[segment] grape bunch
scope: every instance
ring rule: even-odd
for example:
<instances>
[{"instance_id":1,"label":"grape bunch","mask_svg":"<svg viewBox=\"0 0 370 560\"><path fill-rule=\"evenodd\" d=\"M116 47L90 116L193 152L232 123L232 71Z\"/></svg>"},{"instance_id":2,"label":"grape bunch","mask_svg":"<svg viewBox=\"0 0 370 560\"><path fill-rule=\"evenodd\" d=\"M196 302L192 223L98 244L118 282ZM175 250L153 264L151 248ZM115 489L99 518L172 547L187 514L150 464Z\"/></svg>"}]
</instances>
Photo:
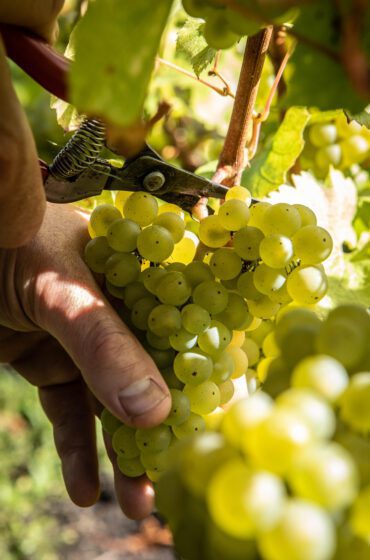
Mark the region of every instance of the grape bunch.
<instances>
[{"instance_id":1,"label":"grape bunch","mask_svg":"<svg viewBox=\"0 0 370 560\"><path fill-rule=\"evenodd\" d=\"M221 0L182 0L183 7L187 14L192 17L204 19L205 21L203 32L205 38L210 47L217 49L227 49L231 47L243 36L248 36L256 34L262 28L271 23L280 24L287 22L295 18L296 9L290 9L289 2L284 1L248 0L239 0L237 3L240 7L246 9L246 13L234 9L228 6Z\"/></svg>"},{"instance_id":2,"label":"grape bunch","mask_svg":"<svg viewBox=\"0 0 370 560\"><path fill-rule=\"evenodd\" d=\"M324 178L328 173L330 166L346 171L357 165L364 165L366 161L370 159L370 134L368 129L355 121L348 123L346 117L342 114L335 120L322 123L315 123L309 126L306 133L306 140L305 147L301 155L300 160L302 168L312 170L315 175L320 178Z\"/></svg>"},{"instance_id":3,"label":"grape bunch","mask_svg":"<svg viewBox=\"0 0 370 560\"><path fill-rule=\"evenodd\" d=\"M257 338L265 331L264 320L273 318L281 307L291 302L311 304L320 300L326 292L327 282L322 263L331 253L332 243L329 233L316 225L315 213L301 205L259 203L251 206L251 195L245 188L237 186L230 189L218 213L207 217L198 223L176 206L167 203L159 205L156 198L146 192L120 193L115 206L99 205L92 213L89 227L92 238L85 247L85 260L93 272L105 274L106 288L125 321L135 333L161 372L170 389L172 400L171 413L162 425L148 430L135 430L120 423L106 410L102 417L103 426L111 435L120 470L128 476L138 476L146 472L151 480L157 481L167 464L168 452L176 441L205 430L223 406L233 398L235 381L247 379L244 390L256 388L258 372L249 367L260 361L260 348L256 339L245 335L256 331Z\"/></svg>"},{"instance_id":4,"label":"grape bunch","mask_svg":"<svg viewBox=\"0 0 370 560\"><path fill-rule=\"evenodd\" d=\"M180 443L170 457L169 466L156 485L157 507L169 522L179 554L186 560L258 560L365 560L370 556L370 316L364 308L353 305L343 305L330 312L324 322L313 312L305 308L285 309L278 317L272 331L280 360L285 364L278 375L284 382L274 381L274 392L269 391L269 373L262 389L236 402L219 416L216 429Z\"/></svg>"}]
</instances>

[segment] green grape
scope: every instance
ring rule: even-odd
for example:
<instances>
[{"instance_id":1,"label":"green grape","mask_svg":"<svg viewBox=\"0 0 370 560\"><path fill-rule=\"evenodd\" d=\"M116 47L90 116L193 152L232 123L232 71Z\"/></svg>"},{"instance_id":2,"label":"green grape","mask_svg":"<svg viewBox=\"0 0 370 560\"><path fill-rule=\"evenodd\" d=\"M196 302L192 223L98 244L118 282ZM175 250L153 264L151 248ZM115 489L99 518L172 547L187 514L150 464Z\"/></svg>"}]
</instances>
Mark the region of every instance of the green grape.
<instances>
[{"instance_id":1,"label":"green grape","mask_svg":"<svg viewBox=\"0 0 370 560\"><path fill-rule=\"evenodd\" d=\"M302 228L309 225L316 225L317 221L315 213L308 207L304 205L300 204L293 204L293 207L299 212L301 219L301 226Z\"/></svg>"},{"instance_id":2,"label":"green grape","mask_svg":"<svg viewBox=\"0 0 370 560\"><path fill-rule=\"evenodd\" d=\"M135 435L136 443L140 451L144 451L147 450L155 453L167 450L171 442L172 436L171 430L168 426L160 425L152 428L142 429L137 429Z\"/></svg>"},{"instance_id":3,"label":"green grape","mask_svg":"<svg viewBox=\"0 0 370 560\"><path fill-rule=\"evenodd\" d=\"M140 272L140 264L136 256L130 253L115 253L106 261L105 270L106 279L114 286L119 287L124 287L138 279Z\"/></svg>"},{"instance_id":4,"label":"green grape","mask_svg":"<svg viewBox=\"0 0 370 560\"><path fill-rule=\"evenodd\" d=\"M220 406L222 406L230 402L230 401L233 397L235 392L235 387L233 382L231 379L227 379L227 380L219 384L218 383L218 387L220 392ZM210 379L213 381L213 378Z\"/></svg>"},{"instance_id":5,"label":"green grape","mask_svg":"<svg viewBox=\"0 0 370 560\"><path fill-rule=\"evenodd\" d=\"M241 330L247 327L252 322L253 318L249 311L247 303L239 294L230 291L229 296L228 305L222 312L214 316L214 318L221 322L230 330Z\"/></svg>"},{"instance_id":6,"label":"green grape","mask_svg":"<svg viewBox=\"0 0 370 560\"><path fill-rule=\"evenodd\" d=\"M315 156L315 162L319 170L325 173L329 170L330 165L337 167L341 163L342 157L342 149L340 145L336 144L331 144L333 145L323 147L318 150Z\"/></svg>"},{"instance_id":7,"label":"green grape","mask_svg":"<svg viewBox=\"0 0 370 560\"><path fill-rule=\"evenodd\" d=\"M84 252L84 259L87 265L93 272L100 273L104 273L105 268L105 264L109 257L113 255L113 250L109 246L106 237L95 237L88 242L85 247Z\"/></svg>"},{"instance_id":8,"label":"green grape","mask_svg":"<svg viewBox=\"0 0 370 560\"><path fill-rule=\"evenodd\" d=\"M228 280L221 280L222 285L230 291L237 291L237 286L238 276L237 276L232 279Z\"/></svg>"},{"instance_id":9,"label":"green grape","mask_svg":"<svg viewBox=\"0 0 370 560\"><path fill-rule=\"evenodd\" d=\"M263 390L269 395L274 398L278 396L283 392L290 388L291 372L282 358L278 357L279 358L271 359L269 367L268 366L267 376L263 383Z\"/></svg>"},{"instance_id":10,"label":"green grape","mask_svg":"<svg viewBox=\"0 0 370 560\"><path fill-rule=\"evenodd\" d=\"M258 345L252 338L246 337L244 342L241 347L247 355L249 367L253 366L257 364L260 358L260 349Z\"/></svg>"},{"instance_id":11,"label":"green grape","mask_svg":"<svg viewBox=\"0 0 370 560\"><path fill-rule=\"evenodd\" d=\"M110 247L116 251L121 252L130 252L136 250L138 236L141 230L140 226L134 221L127 219L118 219L111 223L106 232L107 240Z\"/></svg>"},{"instance_id":12,"label":"green grape","mask_svg":"<svg viewBox=\"0 0 370 560\"><path fill-rule=\"evenodd\" d=\"M245 374L248 368L248 359L246 354L241 348L235 347L228 347L226 351L229 353L232 358L234 363L234 367L232 377L234 379L238 378Z\"/></svg>"},{"instance_id":13,"label":"green grape","mask_svg":"<svg viewBox=\"0 0 370 560\"><path fill-rule=\"evenodd\" d=\"M170 272L174 271L184 273L187 267L188 266L184 263L180 262L172 262L168 264L166 262L166 269L164 269L168 272Z\"/></svg>"},{"instance_id":14,"label":"green grape","mask_svg":"<svg viewBox=\"0 0 370 560\"><path fill-rule=\"evenodd\" d=\"M172 430L175 435L178 439L182 439L204 432L206 429L206 425L204 419L199 414L191 413L188 419L183 423L177 426L173 426Z\"/></svg>"},{"instance_id":15,"label":"green grape","mask_svg":"<svg viewBox=\"0 0 370 560\"><path fill-rule=\"evenodd\" d=\"M184 237L174 247L172 254L169 258L169 262L177 262L179 261L185 264L190 263L195 258L196 252L199 242L197 235L190 231L185 230Z\"/></svg>"},{"instance_id":16,"label":"green grape","mask_svg":"<svg viewBox=\"0 0 370 560\"><path fill-rule=\"evenodd\" d=\"M123 209L124 216L129 219L135 222L142 227L149 226L154 220L158 211L158 204L155 198L151 195L145 192L133 192L125 202Z\"/></svg>"},{"instance_id":17,"label":"green grape","mask_svg":"<svg viewBox=\"0 0 370 560\"><path fill-rule=\"evenodd\" d=\"M163 202L164 201L160 201L161 203L158 208L158 214L160 214L168 212L174 213L181 217L183 219L185 219L185 213L183 209L179 206L175 204Z\"/></svg>"},{"instance_id":18,"label":"green grape","mask_svg":"<svg viewBox=\"0 0 370 560\"><path fill-rule=\"evenodd\" d=\"M223 246L227 244L230 239L230 232L223 227L220 220L220 217L216 215L212 215L205 218L200 222L199 233L199 238L202 243L209 247L214 248L218 248Z\"/></svg>"},{"instance_id":19,"label":"green grape","mask_svg":"<svg viewBox=\"0 0 370 560\"><path fill-rule=\"evenodd\" d=\"M248 206L245 202L237 199L231 199L224 202L224 203L220 208L218 214L222 226L227 230L232 231L236 231L247 225L249 220L250 212Z\"/></svg>"},{"instance_id":20,"label":"green grape","mask_svg":"<svg viewBox=\"0 0 370 560\"><path fill-rule=\"evenodd\" d=\"M232 334L232 338L229 346L235 346L240 348L244 345L243 344L245 341L246 336L244 331L240 331L234 330Z\"/></svg>"},{"instance_id":21,"label":"green grape","mask_svg":"<svg viewBox=\"0 0 370 560\"><path fill-rule=\"evenodd\" d=\"M145 469L141 462L140 458L136 457L131 459L127 459L124 455L119 455L117 458L117 464L120 472L126 476L135 478L141 476L145 473Z\"/></svg>"},{"instance_id":22,"label":"green grape","mask_svg":"<svg viewBox=\"0 0 370 560\"><path fill-rule=\"evenodd\" d=\"M261 229L266 236L274 234L279 234L290 238L301 226L301 219L300 214L294 206L284 203L277 203L266 209L261 218Z\"/></svg>"},{"instance_id":23,"label":"green grape","mask_svg":"<svg viewBox=\"0 0 370 560\"><path fill-rule=\"evenodd\" d=\"M297 308L295 309L287 310L277 322L275 331L277 342L281 349L285 339L289 340L289 339L297 328L306 327L311 327L313 331L317 334L321 327L321 321L314 312L303 308ZM313 350L310 354L314 354Z\"/></svg>"},{"instance_id":24,"label":"green grape","mask_svg":"<svg viewBox=\"0 0 370 560\"><path fill-rule=\"evenodd\" d=\"M170 336L181 328L181 316L180 312L176 307L171 305L161 304L152 309L148 318L148 326L151 331L158 336Z\"/></svg>"},{"instance_id":25,"label":"green grape","mask_svg":"<svg viewBox=\"0 0 370 560\"><path fill-rule=\"evenodd\" d=\"M243 259L248 261L252 261L258 259L260 254L259 251L260 244L264 236L262 232L258 228L254 227L246 226L237 231L233 239L233 245L236 253Z\"/></svg>"},{"instance_id":26,"label":"green grape","mask_svg":"<svg viewBox=\"0 0 370 560\"><path fill-rule=\"evenodd\" d=\"M276 341L276 337L274 332L270 332L266 337L263 342L262 346L262 350L265 356L274 358L279 356L280 354L280 350L278 346Z\"/></svg>"},{"instance_id":27,"label":"green grape","mask_svg":"<svg viewBox=\"0 0 370 560\"><path fill-rule=\"evenodd\" d=\"M267 202L257 202L259 203L252 204L250 208L250 212L249 225L250 226L260 229L262 229L261 226L263 222L263 216L266 210L271 207L271 204Z\"/></svg>"},{"instance_id":28,"label":"green grape","mask_svg":"<svg viewBox=\"0 0 370 560\"><path fill-rule=\"evenodd\" d=\"M340 400L340 415L343 421L349 425L352 429L361 433L368 434L370 430L370 372L361 372L363 373L358 373L351 377L349 384Z\"/></svg>"},{"instance_id":29,"label":"green grape","mask_svg":"<svg viewBox=\"0 0 370 560\"><path fill-rule=\"evenodd\" d=\"M247 398L238 401L232 405L223 418L221 426L221 430L227 440L232 445L238 449L242 449L249 439L249 435L254 428L271 413L273 406L273 401L266 393L258 392Z\"/></svg>"},{"instance_id":30,"label":"green grape","mask_svg":"<svg viewBox=\"0 0 370 560\"><path fill-rule=\"evenodd\" d=\"M122 426L122 422L111 413L108 409L104 408L101 414L100 418L103 430L112 436L117 429Z\"/></svg>"},{"instance_id":31,"label":"green grape","mask_svg":"<svg viewBox=\"0 0 370 560\"><path fill-rule=\"evenodd\" d=\"M188 332L192 334L197 335L205 331L209 327L211 322L211 318L209 312L205 309L199 305L195 304L187 304L181 311L182 322L183 326Z\"/></svg>"},{"instance_id":32,"label":"green grape","mask_svg":"<svg viewBox=\"0 0 370 560\"><path fill-rule=\"evenodd\" d=\"M279 234L273 234L266 237L261 241L260 248L260 255L263 262L269 267L278 269L283 268L290 262L293 256L293 245L290 238Z\"/></svg>"},{"instance_id":33,"label":"green grape","mask_svg":"<svg viewBox=\"0 0 370 560\"><path fill-rule=\"evenodd\" d=\"M262 321L260 320L259 324L257 326L254 330L250 332L249 336L260 346L262 346L263 341L266 336L274 329L274 325L271 321L265 320L267 321Z\"/></svg>"},{"instance_id":34,"label":"green grape","mask_svg":"<svg viewBox=\"0 0 370 560\"><path fill-rule=\"evenodd\" d=\"M254 35L260 31L261 25L257 22L253 20L250 20L245 17L239 12L235 11L231 8L227 8L225 13L226 19L229 25L231 30L235 33L241 36L245 35L250 36Z\"/></svg>"},{"instance_id":35,"label":"green grape","mask_svg":"<svg viewBox=\"0 0 370 560\"><path fill-rule=\"evenodd\" d=\"M146 350L153 360L156 365L158 369L164 369L172 365L175 356L175 352L172 348L164 350L150 347L151 346L145 346Z\"/></svg>"},{"instance_id":36,"label":"green grape","mask_svg":"<svg viewBox=\"0 0 370 560\"><path fill-rule=\"evenodd\" d=\"M210 260L210 267L212 271L216 277L222 280L228 280L234 278L238 276L242 268L242 262L240 258L232 248L220 248L215 251L212 256Z\"/></svg>"},{"instance_id":37,"label":"green grape","mask_svg":"<svg viewBox=\"0 0 370 560\"><path fill-rule=\"evenodd\" d=\"M223 324L219 321L216 320L212 320L210 325L205 331L198 335L198 344L201 349L205 352L212 355L217 353L223 350L227 347L231 340L231 333L229 329Z\"/></svg>"},{"instance_id":38,"label":"green grape","mask_svg":"<svg viewBox=\"0 0 370 560\"><path fill-rule=\"evenodd\" d=\"M260 264L254 272L253 280L254 284L258 291L265 295L269 295L274 292L282 288L286 281L286 275L285 271L281 269L271 268L264 264Z\"/></svg>"},{"instance_id":39,"label":"green grape","mask_svg":"<svg viewBox=\"0 0 370 560\"><path fill-rule=\"evenodd\" d=\"M160 214L156 217L154 221L154 225L158 225L163 227L171 233L174 243L177 243L183 238L185 230L185 223L182 218L178 215L172 212L165 212Z\"/></svg>"},{"instance_id":40,"label":"green grape","mask_svg":"<svg viewBox=\"0 0 370 560\"><path fill-rule=\"evenodd\" d=\"M152 331L148 330L146 333L146 337L147 341L150 345L152 348L160 350L167 350L171 348L171 345L169 337L160 337L154 334Z\"/></svg>"},{"instance_id":41,"label":"green grape","mask_svg":"<svg viewBox=\"0 0 370 560\"><path fill-rule=\"evenodd\" d=\"M354 320L347 316L336 318L336 315L329 315L327 319L322 326L316 340L316 348L320 353L327 354L333 357L343 364L348 369L356 367L364 358L368 350L369 340L369 328L367 331L362 322Z\"/></svg>"},{"instance_id":42,"label":"green grape","mask_svg":"<svg viewBox=\"0 0 370 560\"><path fill-rule=\"evenodd\" d=\"M171 426L180 425L188 419L190 415L190 401L188 395L183 391L176 389L170 389L171 398L172 402L171 408L168 416L164 422L165 425Z\"/></svg>"},{"instance_id":43,"label":"green grape","mask_svg":"<svg viewBox=\"0 0 370 560\"><path fill-rule=\"evenodd\" d=\"M339 421L334 440L349 452L355 462L360 475L362 485L370 484L370 464L369 460L370 446L370 438L354 431L348 426Z\"/></svg>"},{"instance_id":44,"label":"green grape","mask_svg":"<svg viewBox=\"0 0 370 560\"><path fill-rule=\"evenodd\" d=\"M184 271L184 275L186 276L188 282L191 286L193 288L202 282L205 281L214 279L214 277L209 264L205 263L201 261L193 261L187 265Z\"/></svg>"},{"instance_id":45,"label":"green grape","mask_svg":"<svg viewBox=\"0 0 370 560\"><path fill-rule=\"evenodd\" d=\"M257 366L256 371L258 380L262 383L264 383L266 379L270 376L271 368L273 367L275 360L273 357L265 357L260 360Z\"/></svg>"},{"instance_id":46,"label":"green grape","mask_svg":"<svg viewBox=\"0 0 370 560\"><path fill-rule=\"evenodd\" d=\"M247 300L248 305L250 313L255 317L258 317L262 319L268 319L276 315L280 307L279 303L271 301L268 296L264 296L257 301L251 300Z\"/></svg>"},{"instance_id":47,"label":"green grape","mask_svg":"<svg viewBox=\"0 0 370 560\"><path fill-rule=\"evenodd\" d=\"M342 149L343 153L343 157L348 166L354 163L361 163L367 158L369 153L370 147L368 140L363 136L357 134L345 139L341 144Z\"/></svg>"},{"instance_id":48,"label":"green grape","mask_svg":"<svg viewBox=\"0 0 370 560\"><path fill-rule=\"evenodd\" d=\"M175 389L182 390L184 386L184 384L178 379L173 370L173 366L166 368L161 370L161 374L167 385L170 389Z\"/></svg>"},{"instance_id":49,"label":"green grape","mask_svg":"<svg viewBox=\"0 0 370 560\"><path fill-rule=\"evenodd\" d=\"M284 503L286 498L284 484L279 478L272 474L265 472L252 472L242 460L238 458L227 462L220 467L212 477L207 487L207 503L209 512L214 523L226 533L236 538L244 539L255 536L262 531L265 531L275 525L282 513Z\"/></svg>"},{"instance_id":50,"label":"green grape","mask_svg":"<svg viewBox=\"0 0 370 560\"><path fill-rule=\"evenodd\" d=\"M261 294L255 286L254 281L254 276L253 271L248 271L243 273L238 277L237 284L237 289L241 296L249 300L250 299L255 300L261 298Z\"/></svg>"},{"instance_id":51,"label":"green grape","mask_svg":"<svg viewBox=\"0 0 370 560\"><path fill-rule=\"evenodd\" d=\"M176 375L184 384L197 385L207 380L212 375L213 364L211 358L199 349L196 348L188 351L178 353L174 361L174 371Z\"/></svg>"},{"instance_id":52,"label":"green grape","mask_svg":"<svg viewBox=\"0 0 370 560\"><path fill-rule=\"evenodd\" d=\"M348 375L344 367L337 361L329 356L317 354L317 355L306 357L294 368L292 375L292 387L311 389L331 403L337 402L344 392L348 385Z\"/></svg>"},{"instance_id":53,"label":"green grape","mask_svg":"<svg viewBox=\"0 0 370 560\"><path fill-rule=\"evenodd\" d=\"M294 235L292 239L293 243L295 256L298 257L303 265L314 265L322 262L329 257L333 247L333 242L329 233L324 229L315 225L310 225L302 228L297 232Z\"/></svg>"},{"instance_id":54,"label":"green grape","mask_svg":"<svg viewBox=\"0 0 370 560\"><path fill-rule=\"evenodd\" d=\"M210 414L213 411L220 405L220 392L218 386L214 383L208 380L198 385L185 385L184 391L185 395L189 398L191 411L197 414L202 415Z\"/></svg>"},{"instance_id":55,"label":"green grape","mask_svg":"<svg viewBox=\"0 0 370 560\"><path fill-rule=\"evenodd\" d=\"M357 496L351 509L350 518L350 523L353 533L357 536L365 540L370 544L370 484L360 491L359 495Z\"/></svg>"},{"instance_id":56,"label":"green grape","mask_svg":"<svg viewBox=\"0 0 370 560\"><path fill-rule=\"evenodd\" d=\"M291 302L292 302L292 298L289 293L287 289L287 283L285 282L281 288L269 294L271 301L275 302L281 305L282 306Z\"/></svg>"},{"instance_id":57,"label":"green grape","mask_svg":"<svg viewBox=\"0 0 370 560\"><path fill-rule=\"evenodd\" d=\"M304 267L298 267L288 276L287 283L287 289L289 294L293 300L300 304L306 305L315 304L323 298L327 291L328 283L324 270L317 266L306 266Z\"/></svg>"},{"instance_id":58,"label":"green grape","mask_svg":"<svg viewBox=\"0 0 370 560\"><path fill-rule=\"evenodd\" d=\"M355 464L351 456L346 450L336 443L327 443L313 446L308 450L302 452L296 461L288 476L289 483L296 496L315 502L332 511L348 507L353 501L357 494L358 488L358 475Z\"/></svg>"},{"instance_id":59,"label":"green grape","mask_svg":"<svg viewBox=\"0 0 370 560\"><path fill-rule=\"evenodd\" d=\"M209 46L217 50L222 49L227 49L233 46L239 39L239 35L235 34L230 28L223 12L224 11L214 11L208 12L203 34Z\"/></svg>"},{"instance_id":60,"label":"green grape","mask_svg":"<svg viewBox=\"0 0 370 560\"><path fill-rule=\"evenodd\" d=\"M171 235L167 229L157 225L152 225L141 231L137 241L137 246L141 256L150 261L158 263L167 259L171 254L174 248L174 243Z\"/></svg>"},{"instance_id":61,"label":"green grape","mask_svg":"<svg viewBox=\"0 0 370 560\"><path fill-rule=\"evenodd\" d=\"M144 285L146 289L149 292L155 295L159 281L165 276L167 275L167 269L159 267L155 267L151 266L141 272L139 279Z\"/></svg>"},{"instance_id":62,"label":"green grape","mask_svg":"<svg viewBox=\"0 0 370 560\"><path fill-rule=\"evenodd\" d=\"M96 207L93 211L90 217L90 226L94 232L95 236L105 236L110 225L115 221L122 218L121 212L115 207L109 204L103 204Z\"/></svg>"},{"instance_id":63,"label":"green grape","mask_svg":"<svg viewBox=\"0 0 370 560\"><path fill-rule=\"evenodd\" d=\"M317 439L330 439L334 434L336 426L336 419L334 411L327 401L317 393L309 389L292 388L279 395L276 401L276 405L285 409L291 409L302 415L311 428Z\"/></svg>"},{"instance_id":64,"label":"green grape","mask_svg":"<svg viewBox=\"0 0 370 560\"><path fill-rule=\"evenodd\" d=\"M234 363L231 355L227 351L223 351L213 357L213 368L210 380L218 385L227 381L231 376L234 370Z\"/></svg>"},{"instance_id":65,"label":"green grape","mask_svg":"<svg viewBox=\"0 0 370 560\"><path fill-rule=\"evenodd\" d=\"M225 196L226 201L234 199L240 200L247 204L249 206L250 206L252 198L251 194L249 190L242 186L237 185L230 188L228 190Z\"/></svg>"},{"instance_id":66,"label":"green grape","mask_svg":"<svg viewBox=\"0 0 370 560\"><path fill-rule=\"evenodd\" d=\"M313 125L309 127L308 134L310 142L317 148L321 148L330 144L333 144L337 139L337 128L335 124L327 123L323 124L319 123Z\"/></svg>"},{"instance_id":67,"label":"green grape","mask_svg":"<svg viewBox=\"0 0 370 560\"><path fill-rule=\"evenodd\" d=\"M237 539L227 534L218 528L215 524L210 522L207 528L206 539L206 547L204 560L232 560L256 560L257 556L256 543L254 539Z\"/></svg>"},{"instance_id":68,"label":"green grape","mask_svg":"<svg viewBox=\"0 0 370 560\"><path fill-rule=\"evenodd\" d=\"M159 452L146 449L141 451L140 458L142 465L146 468L144 469L156 472L161 472L165 471L168 466L169 460L168 455L168 451L169 450L165 449Z\"/></svg>"},{"instance_id":69,"label":"green grape","mask_svg":"<svg viewBox=\"0 0 370 560\"><path fill-rule=\"evenodd\" d=\"M146 296L150 296L150 294L143 284L139 280L131 283L124 288L124 303L127 308L131 310L136 302Z\"/></svg>"},{"instance_id":70,"label":"green grape","mask_svg":"<svg viewBox=\"0 0 370 560\"><path fill-rule=\"evenodd\" d=\"M256 467L269 470L281 476L285 476L291 469L300 453L314 443L314 435L310 426L299 413L289 409L275 407L267 417L260 422L250 431L248 440L244 442L246 452L250 455L253 463Z\"/></svg>"},{"instance_id":71,"label":"green grape","mask_svg":"<svg viewBox=\"0 0 370 560\"><path fill-rule=\"evenodd\" d=\"M120 288L113 285L108 281L106 279L105 283L105 287L108 293L114 297L122 300L124 299L124 288Z\"/></svg>"},{"instance_id":72,"label":"green grape","mask_svg":"<svg viewBox=\"0 0 370 560\"><path fill-rule=\"evenodd\" d=\"M141 330L147 330L148 324L148 320L151 312L158 306L158 302L154 297L149 295L144 297L137 300L134 304L131 311L131 321L135 327Z\"/></svg>"},{"instance_id":73,"label":"green grape","mask_svg":"<svg viewBox=\"0 0 370 560\"><path fill-rule=\"evenodd\" d=\"M124 425L123 425L114 432L112 439L112 446L117 455L123 456L126 459L132 459L138 457L140 453L139 449L136 443L135 436L135 431L134 429Z\"/></svg>"},{"instance_id":74,"label":"green grape","mask_svg":"<svg viewBox=\"0 0 370 560\"><path fill-rule=\"evenodd\" d=\"M265 560L332 560L336 548L335 528L330 516L321 508L304 500L291 499L285 506L278 522L272 529L261 534L258 540L260 553Z\"/></svg>"},{"instance_id":75,"label":"green grape","mask_svg":"<svg viewBox=\"0 0 370 560\"><path fill-rule=\"evenodd\" d=\"M210 8L209 4L203 0L182 0L183 7L187 14L195 18L203 18L207 16L209 12Z\"/></svg>"},{"instance_id":76,"label":"green grape","mask_svg":"<svg viewBox=\"0 0 370 560\"><path fill-rule=\"evenodd\" d=\"M164 277L159 280L156 290L156 294L161 303L178 306L184 305L191 295L191 288L184 274L176 271L172 271L167 273Z\"/></svg>"},{"instance_id":77,"label":"green grape","mask_svg":"<svg viewBox=\"0 0 370 560\"><path fill-rule=\"evenodd\" d=\"M194 303L206 309L209 313L214 314L222 312L226 307L228 303L228 292L221 284L215 281L204 281L195 287L192 296Z\"/></svg>"},{"instance_id":78,"label":"green grape","mask_svg":"<svg viewBox=\"0 0 370 560\"><path fill-rule=\"evenodd\" d=\"M196 346L197 342L197 336L189 332L183 328L179 330L172 334L169 339L171 345L173 349L179 352L184 352L190 350Z\"/></svg>"}]
</instances>

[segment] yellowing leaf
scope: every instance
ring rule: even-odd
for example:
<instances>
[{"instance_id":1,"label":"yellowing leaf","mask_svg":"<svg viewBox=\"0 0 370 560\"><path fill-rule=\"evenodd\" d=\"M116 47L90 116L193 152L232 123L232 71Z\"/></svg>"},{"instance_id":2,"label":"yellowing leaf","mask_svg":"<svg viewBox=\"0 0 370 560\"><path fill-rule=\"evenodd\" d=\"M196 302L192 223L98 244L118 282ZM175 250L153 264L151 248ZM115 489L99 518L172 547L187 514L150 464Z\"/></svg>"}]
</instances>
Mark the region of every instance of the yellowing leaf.
<instances>
[{"instance_id":1,"label":"yellowing leaf","mask_svg":"<svg viewBox=\"0 0 370 560\"><path fill-rule=\"evenodd\" d=\"M140 117L160 40L173 0L163 0L156 2L145 0L124 1L120 0L96 0L89 4L88 11L79 24L75 36L75 61L72 67L70 78L71 102L82 112L101 117L114 124L122 126L128 126Z\"/></svg>"}]
</instances>

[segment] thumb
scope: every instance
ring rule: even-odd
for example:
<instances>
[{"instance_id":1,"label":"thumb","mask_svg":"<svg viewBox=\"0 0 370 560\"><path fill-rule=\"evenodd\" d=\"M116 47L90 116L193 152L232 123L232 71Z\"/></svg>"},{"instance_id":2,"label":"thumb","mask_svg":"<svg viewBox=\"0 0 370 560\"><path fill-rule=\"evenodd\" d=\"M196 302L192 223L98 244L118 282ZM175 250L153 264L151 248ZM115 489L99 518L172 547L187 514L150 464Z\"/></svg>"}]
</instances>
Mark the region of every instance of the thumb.
<instances>
[{"instance_id":1,"label":"thumb","mask_svg":"<svg viewBox=\"0 0 370 560\"><path fill-rule=\"evenodd\" d=\"M32 290L32 306L34 311L31 317L44 329L55 337L66 350L80 370L87 384L97 399L115 415L126 423L139 427L148 427L158 424L165 419L169 412L171 402L169 390L152 359L145 351L139 342L117 315L98 288L90 272L81 258L71 239L66 239L66 230L71 235L75 226L74 222L70 221L70 214L65 208L53 208L47 213L42 232L38 237L46 241L33 242L34 248L29 258L39 263L34 286ZM60 231L53 224L53 236L47 227L49 221L61 223ZM48 258L43 262L41 256L48 252ZM48 245L49 250L42 246L44 242Z\"/></svg>"}]
</instances>

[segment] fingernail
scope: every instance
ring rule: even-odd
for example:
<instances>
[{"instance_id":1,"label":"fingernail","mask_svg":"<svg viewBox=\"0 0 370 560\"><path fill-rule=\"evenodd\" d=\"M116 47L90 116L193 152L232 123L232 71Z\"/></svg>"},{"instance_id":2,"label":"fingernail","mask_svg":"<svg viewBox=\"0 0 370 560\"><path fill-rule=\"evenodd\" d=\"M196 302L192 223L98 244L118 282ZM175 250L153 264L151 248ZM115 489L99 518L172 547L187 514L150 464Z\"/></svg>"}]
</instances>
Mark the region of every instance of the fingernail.
<instances>
[{"instance_id":1,"label":"fingernail","mask_svg":"<svg viewBox=\"0 0 370 560\"><path fill-rule=\"evenodd\" d=\"M129 417L134 417L139 416L154 408L169 395L151 378L144 378L133 383L119 392L119 400L123 409Z\"/></svg>"}]
</instances>

